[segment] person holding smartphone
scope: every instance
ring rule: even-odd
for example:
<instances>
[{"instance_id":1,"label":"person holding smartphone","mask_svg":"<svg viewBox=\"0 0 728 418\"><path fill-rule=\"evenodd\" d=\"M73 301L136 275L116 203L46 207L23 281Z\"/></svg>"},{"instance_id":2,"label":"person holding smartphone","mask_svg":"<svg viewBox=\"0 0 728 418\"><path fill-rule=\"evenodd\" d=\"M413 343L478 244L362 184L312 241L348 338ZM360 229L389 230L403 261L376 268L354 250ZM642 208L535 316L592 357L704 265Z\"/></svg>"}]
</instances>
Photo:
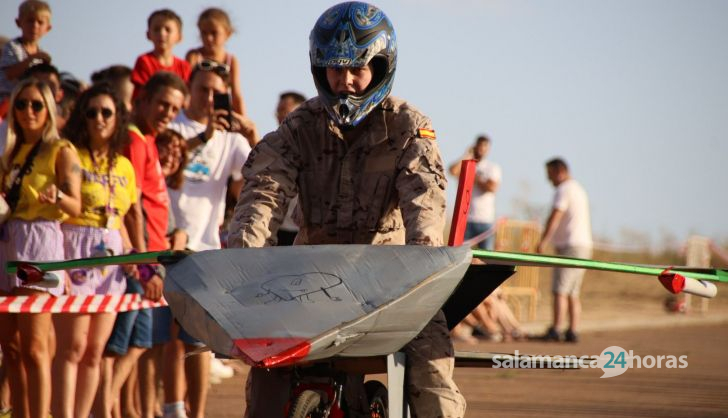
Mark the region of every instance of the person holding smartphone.
<instances>
[{"instance_id":1,"label":"person holding smartphone","mask_svg":"<svg viewBox=\"0 0 728 418\"><path fill-rule=\"evenodd\" d=\"M189 108L185 110L185 119L197 121L205 127L202 131L187 139L188 150L192 151L199 146L207 143L215 137L215 132L233 132L242 135L247 141L251 148L255 146L260 139L255 124L248 118L232 110L232 104L228 86L229 74L227 67L211 60L203 60L194 67L193 71L194 75L207 74L201 78L209 79L211 73L223 80L223 87L213 91L210 86L200 86L203 90L197 93L197 102L194 106L191 102ZM193 83L192 74L189 83L191 89Z\"/></svg>"},{"instance_id":2,"label":"person holding smartphone","mask_svg":"<svg viewBox=\"0 0 728 418\"><path fill-rule=\"evenodd\" d=\"M171 209L178 227L188 234L187 249L199 251L221 248L219 229L224 217L225 199L228 189L228 178L233 177L229 188L236 197L239 193L243 183L240 167L245 163L251 150L250 142L256 143L258 139L256 126L250 119L232 110L228 87L229 74L226 68L213 61L203 61L194 67L189 80L190 98L189 106L168 126L188 140L188 163L184 170L184 181L180 189L169 189ZM166 389L164 410L164 417L180 417L184 411L184 385L179 385L185 380L184 353L198 349L202 344L183 331L178 332L178 324L169 323L170 329L169 335L177 335L183 344L168 340L165 351L165 360L172 373L165 373L164 379ZM202 418L204 414L210 356L206 354L193 356L187 360L188 390L195 393L189 396L191 403L191 418Z\"/></svg>"}]
</instances>

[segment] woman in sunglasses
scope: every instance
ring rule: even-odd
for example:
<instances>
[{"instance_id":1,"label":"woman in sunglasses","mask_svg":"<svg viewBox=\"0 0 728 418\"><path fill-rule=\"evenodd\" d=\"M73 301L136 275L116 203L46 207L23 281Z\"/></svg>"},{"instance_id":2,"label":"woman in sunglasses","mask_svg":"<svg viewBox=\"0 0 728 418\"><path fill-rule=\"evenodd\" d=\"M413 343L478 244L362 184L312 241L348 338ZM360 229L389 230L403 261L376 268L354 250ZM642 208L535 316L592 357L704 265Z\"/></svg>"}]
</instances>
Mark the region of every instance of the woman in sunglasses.
<instances>
[{"instance_id":1,"label":"woman in sunglasses","mask_svg":"<svg viewBox=\"0 0 728 418\"><path fill-rule=\"evenodd\" d=\"M128 143L127 127L128 115L124 103L108 83L96 84L81 95L64 129L64 135L72 141L77 148L81 164L81 196L83 204L81 213L64 221L62 226L65 242L65 258L70 259L119 254L131 247L124 226L123 218L137 198L134 171L130 161L121 154ZM89 416L100 379L100 366L104 349L114 326L116 313L97 313L93 314L67 314L54 316L58 345L56 355L53 361L53 398L51 408L52 416L58 418L85 417ZM122 295L126 288L125 276L119 266L71 270L69 292L73 295Z\"/></svg>"},{"instance_id":2,"label":"woman in sunglasses","mask_svg":"<svg viewBox=\"0 0 728 418\"><path fill-rule=\"evenodd\" d=\"M18 83L11 96L6 145L1 161L2 191L12 211L10 216L2 228L2 245L6 259L42 261L64 259L63 238L60 222L70 216L78 216L81 211L80 185L81 179L78 155L70 142L59 137L56 127L55 103L50 88L43 82L31 78ZM0 313L0 342L6 361L12 396L13 416L27 418L48 418L51 396L51 354L54 336L50 313ZM13 275L0 275L0 292L5 295L27 296L44 294L59 295L64 292L64 272L46 274L40 282L26 282Z\"/></svg>"}]
</instances>

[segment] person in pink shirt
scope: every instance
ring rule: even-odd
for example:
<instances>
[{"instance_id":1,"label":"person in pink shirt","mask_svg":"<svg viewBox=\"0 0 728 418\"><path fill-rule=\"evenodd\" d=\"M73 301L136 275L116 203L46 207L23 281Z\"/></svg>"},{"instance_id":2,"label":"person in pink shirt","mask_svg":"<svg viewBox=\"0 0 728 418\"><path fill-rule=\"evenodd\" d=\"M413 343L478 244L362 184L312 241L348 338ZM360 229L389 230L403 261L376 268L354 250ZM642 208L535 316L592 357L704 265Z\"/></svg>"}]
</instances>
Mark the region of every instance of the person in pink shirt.
<instances>
[{"instance_id":1,"label":"person in pink shirt","mask_svg":"<svg viewBox=\"0 0 728 418\"><path fill-rule=\"evenodd\" d=\"M152 12L148 19L147 38L155 45L153 50L141 55L137 59L132 72L131 80L135 87L134 97L136 98L139 92L153 74L159 71L166 71L174 73L187 83L191 70L189 63L173 54L173 49L182 39L182 20L175 12L169 9L161 9Z\"/></svg>"}]
</instances>

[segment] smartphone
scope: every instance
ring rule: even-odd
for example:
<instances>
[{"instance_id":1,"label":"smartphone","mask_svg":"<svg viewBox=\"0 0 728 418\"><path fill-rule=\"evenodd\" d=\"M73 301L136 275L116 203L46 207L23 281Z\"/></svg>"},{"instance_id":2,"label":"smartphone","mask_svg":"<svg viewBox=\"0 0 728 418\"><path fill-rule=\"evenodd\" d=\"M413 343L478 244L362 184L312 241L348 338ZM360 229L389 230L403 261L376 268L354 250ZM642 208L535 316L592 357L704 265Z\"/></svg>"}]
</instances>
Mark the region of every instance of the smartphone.
<instances>
[{"instance_id":1,"label":"smartphone","mask_svg":"<svg viewBox=\"0 0 728 418\"><path fill-rule=\"evenodd\" d=\"M231 99L229 93L214 93L213 98L213 106L215 110L221 109L227 111L226 119L229 125L232 126L231 103Z\"/></svg>"}]
</instances>

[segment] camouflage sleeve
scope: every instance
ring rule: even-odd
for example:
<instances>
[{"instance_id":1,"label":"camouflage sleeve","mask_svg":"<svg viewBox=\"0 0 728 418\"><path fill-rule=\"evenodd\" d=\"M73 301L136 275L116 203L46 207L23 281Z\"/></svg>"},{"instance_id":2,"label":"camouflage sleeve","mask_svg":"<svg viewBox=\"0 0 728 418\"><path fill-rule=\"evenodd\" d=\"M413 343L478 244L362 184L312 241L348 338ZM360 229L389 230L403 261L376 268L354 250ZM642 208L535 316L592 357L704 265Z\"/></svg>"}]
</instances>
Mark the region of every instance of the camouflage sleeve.
<instances>
[{"instance_id":1,"label":"camouflage sleeve","mask_svg":"<svg viewBox=\"0 0 728 418\"><path fill-rule=\"evenodd\" d=\"M408 143L398 167L399 174L396 180L396 187L399 194L399 202L405 227L407 244L437 246L443 245L443 238L445 222L446 194L445 196L446 179L438 146L434 139L424 138L415 135ZM424 119L419 128L430 129L429 120Z\"/></svg>"},{"instance_id":2,"label":"camouflage sleeve","mask_svg":"<svg viewBox=\"0 0 728 418\"><path fill-rule=\"evenodd\" d=\"M286 212L287 205L296 194L296 180L298 171L296 163L298 152L293 145L291 132L287 125L283 125L276 131L268 134L252 151L242 169L244 180L244 186L238 199L228 231L228 247L257 247L276 245L276 234Z\"/></svg>"}]
</instances>

